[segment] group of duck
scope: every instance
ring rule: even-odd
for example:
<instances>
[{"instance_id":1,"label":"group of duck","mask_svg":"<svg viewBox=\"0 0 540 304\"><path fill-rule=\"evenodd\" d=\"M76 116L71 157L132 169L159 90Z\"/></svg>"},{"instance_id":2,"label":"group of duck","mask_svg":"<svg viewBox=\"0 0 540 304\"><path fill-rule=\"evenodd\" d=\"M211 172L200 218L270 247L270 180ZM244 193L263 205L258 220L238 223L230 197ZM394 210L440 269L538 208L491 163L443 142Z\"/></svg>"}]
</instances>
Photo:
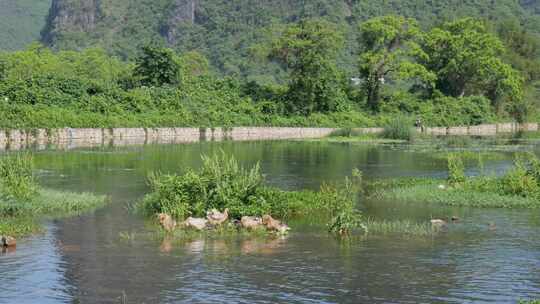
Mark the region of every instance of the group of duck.
<instances>
[{"instance_id":1,"label":"group of duck","mask_svg":"<svg viewBox=\"0 0 540 304\"><path fill-rule=\"evenodd\" d=\"M206 212L206 218L202 218L188 217L185 221L178 223L168 214L159 212L158 217L159 222L163 229L169 232L177 228L189 228L199 230L209 229L221 226L227 222L231 225L249 230L253 230L261 228L265 228L266 230L281 234L285 234L291 229L287 225L267 214L261 217L255 216L242 216L239 220L236 219L229 221L229 210L227 208L222 212L214 208Z\"/></svg>"}]
</instances>

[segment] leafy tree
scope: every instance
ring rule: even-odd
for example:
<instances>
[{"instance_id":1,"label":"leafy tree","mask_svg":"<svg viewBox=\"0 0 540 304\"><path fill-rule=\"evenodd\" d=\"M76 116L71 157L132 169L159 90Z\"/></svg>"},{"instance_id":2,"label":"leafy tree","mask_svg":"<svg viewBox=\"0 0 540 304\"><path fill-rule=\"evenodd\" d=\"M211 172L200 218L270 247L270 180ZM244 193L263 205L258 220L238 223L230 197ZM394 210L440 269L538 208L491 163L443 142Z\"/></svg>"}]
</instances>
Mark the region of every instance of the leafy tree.
<instances>
[{"instance_id":1,"label":"leafy tree","mask_svg":"<svg viewBox=\"0 0 540 304\"><path fill-rule=\"evenodd\" d=\"M287 95L289 102L286 106L289 112L307 114L314 112L322 112L331 111L336 108L338 100L342 94L339 78L339 73L336 66L336 57L343 44L343 38L336 25L326 21L315 19L305 19L287 28L279 39L273 43L271 57L279 59L285 63L290 72L290 81Z\"/></svg>"},{"instance_id":2,"label":"leafy tree","mask_svg":"<svg viewBox=\"0 0 540 304\"><path fill-rule=\"evenodd\" d=\"M140 77L142 84L153 86L174 85L179 83L180 65L173 51L167 48L155 47L149 45L142 48L143 54L137 58L134 73L135 77Z\"/></svg>"},{"instance_id":3,"label":"leafy tree","mask_svg":"<svg viewBox=\"0 0 540 304\"><path fill-rule=\"evenodd\" d=\"M196 51L190 51L184 53L180 56L179 61L181 63L181 67L182 75L191 76L198 76L205 75L209 73L210 65L208 60L205 56L200 53Z\"/></svg>"},{"instance_id":4,"label":"leafy tree","mask_svg":"<svg viewBox=\"0 0 540 304\"><path fill-rule=\"evenodd\" d=\"M423 66L409 60L409 56L412 49L418 49L415 40L420 32L415 20L402 17L392 16L385 16L371 19L360 25L360 42L362 46L359 61L359 70L360 76L363 81L362 86L364 93L367 98L367 103L370 109L375 111L379 111L380 93L381 89L384 84L393 78L400 79L405 79L417 77L427 82L434 81L434 75L426 70Z\"/></svg>"},{"instance_id":5,"label":"leafy tree","mask_svg":"<svg viewBox=\"0 0 540 304\"><path fill-rule=\"evenodd\" d=\"M452 22L446 23L431 30L423 39L417 58L421 64L437 75L436 88L447 96L460 97L474 95L483 95L491 99L492 103L499 111L504 103L520 103L523 94L521 76L509 65L503 62L500 57L505 51L502 41L494 35L488 32L484 24L471 18L465 18Z\"/></svg>"}]
</instances>

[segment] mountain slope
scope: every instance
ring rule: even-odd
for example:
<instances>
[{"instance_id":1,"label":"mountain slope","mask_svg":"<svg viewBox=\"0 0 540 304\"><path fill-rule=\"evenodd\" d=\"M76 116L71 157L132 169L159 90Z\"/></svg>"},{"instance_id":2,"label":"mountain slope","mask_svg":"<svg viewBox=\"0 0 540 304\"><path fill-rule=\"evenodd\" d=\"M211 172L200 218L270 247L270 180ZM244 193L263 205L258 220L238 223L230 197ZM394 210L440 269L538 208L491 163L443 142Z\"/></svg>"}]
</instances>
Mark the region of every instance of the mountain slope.
<instances>
[{"instance_id":1,"label":"mountain slope","mask_svg":"<svg viewBox=\"0 0 540 304\"><path fill-rule=\"evenodd\" d=\"M40 39L40 32L43 27L51 5L51 0L0 0L0 50L13 50L20 49L32 42Z\"/></svg>"},{"instance_id":2,"label":"mountain slope","mask_svg":"<svg viewBox=\"0 0 540 304\"><path fill-rule=\"evenodd\" d=\"M270 1L252 0L127 0L123 1L105 0L54 0L43 38L46 43L57 49L78 49L99 44L122 58L134 57L141 45L153 42L167 44L180 51L197 50L207 55L215 67L225 74L245 76L278 73L280 68L270 65L254 66L253 62L246 61L251 46L266 39L268 35L267 28L293 22L302 16L323 17L339 24L347 34L350 50L355 44L356 23L371 17L389 14L397 14L416 18L425 26L458 17L475 16L495 21L512 19L528 26L530 30L540 33L536 1L528 0L489 0L389 0L381 1L359 0L274 0ZM350 55L344 54L342 61L348 65L355 62Z\"/></svg>"}]
</instances>

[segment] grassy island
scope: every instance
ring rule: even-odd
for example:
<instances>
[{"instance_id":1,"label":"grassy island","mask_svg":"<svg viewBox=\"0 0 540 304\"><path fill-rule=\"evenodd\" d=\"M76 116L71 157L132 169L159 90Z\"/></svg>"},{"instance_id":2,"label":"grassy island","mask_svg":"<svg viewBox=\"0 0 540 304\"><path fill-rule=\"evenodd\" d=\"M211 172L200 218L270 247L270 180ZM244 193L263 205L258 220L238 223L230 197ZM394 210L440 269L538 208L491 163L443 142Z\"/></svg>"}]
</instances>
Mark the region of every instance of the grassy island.
<instances>
[{"instance_id":1,"label":"grassy island","mask_svg":"<svg viewBox=\"0 0 540 304\"><path fill-rule=\"evenodd\" d=\"M366 234L371 232L384 234L397 233L415 235L426 235L432 232L430 226L406 221L397 222L377 221L364 217L357 207L361 181L361 172L354 170L351 178L347 177L342 183L323 184L318 191L287 191L265 185L263 176L258 165L248 169L242 168L234 158L222 153L210 157L204 156L202 168L197 171L190 169L182 175L173 175L154 173L149 175L149 181L152 191L148 194L135 206L137 211L151 217L164 212L181 221L187 217L205 217L207 211L215 208L219 210L229 209L229 219L239 219L243 216L261 216L267 214L283 220L298 219L310 219L324 227L329 231L348 235L355 232Z\"/></svg>"},{"instance_id":2,"label":"grassy island","mask_svg":"<svg viewBox=\"0 0 540 304\"><path fill-rule=\"evenodd\" d=\"M474 177L465 176L462 158L459 154L449 154L448 159L448 176L447 180L427 178L414 178L398 179L376 182L369 187L373 189L370 195L378 199L417 203L426 203L441 204L454 206L502 208L540 208L540 161L533 153L517 155L514 165L502 176L482 174Z\"/></svg>"},{"instance_id":3,"label":"grassy island","mask_svg":"<svg viewBox=\"0 0 540 304\"><path fill-rule=\"evenodd\" d=\"M33 174L33 160L29 154L19 154L21 155L5 156L0 160L0 235L8 235L18 237L40 231L41 227L39 221L44 218L55 218L76 215L89 211L104 205L106 200L105 196L100 196L88 193L75 193L55 190L39 187Z\"/></svg>"}]
</instances>

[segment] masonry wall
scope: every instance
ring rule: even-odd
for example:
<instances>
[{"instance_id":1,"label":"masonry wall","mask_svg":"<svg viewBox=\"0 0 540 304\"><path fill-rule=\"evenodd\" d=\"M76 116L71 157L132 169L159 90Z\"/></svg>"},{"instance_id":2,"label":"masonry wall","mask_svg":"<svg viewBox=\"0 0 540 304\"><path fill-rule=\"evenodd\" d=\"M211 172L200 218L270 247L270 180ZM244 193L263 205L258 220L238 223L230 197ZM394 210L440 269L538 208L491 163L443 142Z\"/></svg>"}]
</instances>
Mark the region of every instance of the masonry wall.
<instances>
[{"instance_id":1,"label":"masonry wall","mask_svg":"<svg viewBox=\"0 0 540 304\"><path fill-rule=\"evenodd\" d=\"M0 130L0 150L17 150L27 148L44 149L50 147L64 149L109 145L121 146L170 143L187 143L203 141L216 141L231 140L235 141L300 139L319 138L327 136L337 129L331 128L304 128L282 127L236 127L234 128L113 128L108 129L90 128L73 129L69 128L48 130L42 129L36 129L27 131L21 130ZM501 124L489 124L474 126L440 127L426 128L418 131L437 136L456 135L483 136L489 136L520 131L539 131L538 123L517 124L513 123L503 123ZM355 128L358 132L374 134L382 132L384 128Z\"/></svg>"}]
</instances>

